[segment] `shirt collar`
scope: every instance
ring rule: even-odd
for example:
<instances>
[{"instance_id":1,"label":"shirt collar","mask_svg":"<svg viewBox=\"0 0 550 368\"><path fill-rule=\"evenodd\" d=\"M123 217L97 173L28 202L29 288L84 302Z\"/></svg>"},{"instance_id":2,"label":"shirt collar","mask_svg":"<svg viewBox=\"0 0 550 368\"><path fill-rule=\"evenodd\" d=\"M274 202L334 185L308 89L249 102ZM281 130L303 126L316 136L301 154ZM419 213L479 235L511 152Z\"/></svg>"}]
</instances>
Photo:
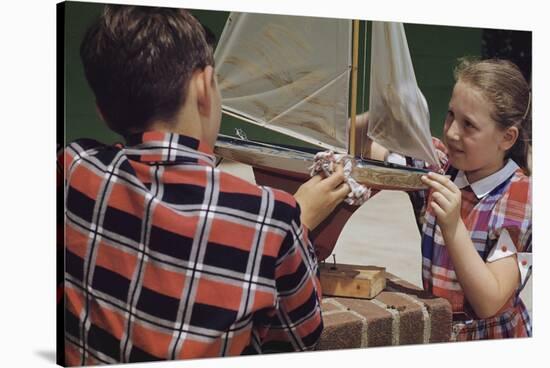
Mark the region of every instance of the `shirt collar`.
<instances>
[{"instance_id":1,"label":"shirt collar","mask_svg":"<svg viewBox=\"0 0 550 368\"><path fill-rule=\"evenodd\" d=\"M194 163L211 166L215 166L215 157L210 146L192 137L173 133L154 131L148 131L141 133L127 136L126 141L127 145L125 149L127 155L132 156L139 161L153 163Z\"/></svg>"},{"instance_id":2,"label":"shirt collar","mask_svg":"<svg viewBox=\"0 0 550 368\"><path fill-rule=\"evenodd\" d=\"M460 189L470 186L477 198L480 199L489 193L495 188L501 184L513 174L519 167L512 159L509 159L502 169L496 172L471 184L468 181L464 171L459 170L454 180L454 184Z\"/></svg>"}]
</instances>

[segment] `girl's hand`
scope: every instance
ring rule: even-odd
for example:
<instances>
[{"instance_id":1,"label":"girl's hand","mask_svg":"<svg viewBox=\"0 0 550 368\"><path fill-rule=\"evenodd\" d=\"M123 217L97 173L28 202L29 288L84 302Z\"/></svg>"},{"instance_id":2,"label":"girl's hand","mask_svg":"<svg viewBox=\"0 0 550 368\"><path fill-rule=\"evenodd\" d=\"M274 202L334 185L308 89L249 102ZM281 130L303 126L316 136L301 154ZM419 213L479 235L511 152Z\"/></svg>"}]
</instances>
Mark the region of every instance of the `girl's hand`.
<instances>
[{"instance_id":1,"label":"girl's hand","mask_svg":"<svg viewBox=\"0 0 550 368\"><path fill-rule=\"evenodd\" d=\"M357 149L362 148L362 152L359 154L364 158L373 159L381 161L385 161L385 160L390 152L386 148L375 142L367 136L368 126L369 122L368 117L369 112L367 111L363 113L356 116L356 136L355 140ZM348 124L351 122L348 120Z\"/></svg>"},{"instance_id":2,"label":"girl's hand","mask_svg":"<svg viewBox=\"0 0 550 368\"><path fill-rule=\"evenodd\" d=\"M426 176L422 176L421 180L434 190L432 196L431 206L434 210L439 225L440 225L442 232L450 235L454 235L458 224L461 219L460 215L461 205L461 193L457 186L447 177L436 173L431 172Z\"/></svg>"}]
</instances>

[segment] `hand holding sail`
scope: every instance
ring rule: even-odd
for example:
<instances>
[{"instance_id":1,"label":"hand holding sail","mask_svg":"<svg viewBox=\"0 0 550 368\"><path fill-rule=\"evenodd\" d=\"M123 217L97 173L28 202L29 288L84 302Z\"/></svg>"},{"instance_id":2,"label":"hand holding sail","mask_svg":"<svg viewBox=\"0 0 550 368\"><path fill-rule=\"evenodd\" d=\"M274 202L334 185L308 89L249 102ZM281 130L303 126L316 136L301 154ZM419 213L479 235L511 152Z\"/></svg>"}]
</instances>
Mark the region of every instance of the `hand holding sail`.
<instances>
[{"instance_id":1,"label":"hand holding sail","mask_svg":"<svg viewBox=\"0 0 550 368\"><path fill-rule=\"evenodd\" d=\"M366 159L370 159L400 164L399 159L400 157L404 161L404 157L398 154L392 152L384 146L376 142L367 135L369 124L369 111L367 111L357 116L356 127L356 146L361 149L361 158ZM425 169L442 174L442 166L445 166L447 159L445 153L438 149L435 149L437 159L437 164L430 164L426 163ZM399 157L396 161L395 157Z\"/></svg>"},{"instance_id":2,"label":"hand holding sail","mask_svg":"<svg viewBox=\"0 0 550 368\"><path fill-rule=\"evenodd\" d=\"M360 152L360 157L382 161L386 161L387 157L390 153L388 149L379 144L375 142L366 134L368 127L368 118L369 112L367 111L356 116L356 146Z\"/></svg>"}]
</instances>

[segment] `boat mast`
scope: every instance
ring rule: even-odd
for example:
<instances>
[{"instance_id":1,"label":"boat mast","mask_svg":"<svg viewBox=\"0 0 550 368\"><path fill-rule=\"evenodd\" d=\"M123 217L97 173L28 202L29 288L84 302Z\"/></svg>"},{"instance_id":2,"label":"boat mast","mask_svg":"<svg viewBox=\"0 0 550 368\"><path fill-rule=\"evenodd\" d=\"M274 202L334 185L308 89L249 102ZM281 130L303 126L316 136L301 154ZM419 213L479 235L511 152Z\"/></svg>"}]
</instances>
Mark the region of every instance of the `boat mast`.
<instances>
[{"instance_id":1,"label":"boat mast","mask_svg":"<svg viewBox=\"0 0 550 368\"><path fill-rule=\"evenodd\" d=\"M352 59L351 82L351 108L350 115L349 154L352 156L356 156L356 115L357 93L357 85L358 63L359 39L359 20L353 20L353 42Z\"/></svg>"}]
</instances>

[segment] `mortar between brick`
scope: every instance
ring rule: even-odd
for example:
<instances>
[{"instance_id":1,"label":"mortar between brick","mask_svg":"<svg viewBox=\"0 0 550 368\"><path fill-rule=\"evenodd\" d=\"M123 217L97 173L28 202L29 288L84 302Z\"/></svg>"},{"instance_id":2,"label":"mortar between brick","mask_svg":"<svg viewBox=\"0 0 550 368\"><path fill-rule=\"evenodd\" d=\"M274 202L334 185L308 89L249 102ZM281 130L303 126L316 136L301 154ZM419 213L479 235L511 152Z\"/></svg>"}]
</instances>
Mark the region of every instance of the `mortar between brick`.
<instances>
[{"instance_id":1,"label":"mortar between brick","mask_svg":"<svg viewBox=\"0 0 550 368\"><path fill-rule=\"evenodd\" d=\"M335 305L339 307L344 311L346 311L354 315L359 318L362 322L361 335L361 347L366 347L368 344L368 330L367 319L363 316L357 312L347 307L340 303L336 300L331 300L331 302Z\"/></svg>"},{"instance_id":2,"label":"mortar between brick","mask_svg":"<svg viewBox=\"0 0 550 368\"><path fill-rule=\"evenodd\" d=\"M398 311L394 309L388 308L388 305L376 299L372 299L371 301L382 308L386 308L386 309L392 316L392 345L398 345L399 341L400 333L400 316Z\"/></svg>"}]
</instances>

